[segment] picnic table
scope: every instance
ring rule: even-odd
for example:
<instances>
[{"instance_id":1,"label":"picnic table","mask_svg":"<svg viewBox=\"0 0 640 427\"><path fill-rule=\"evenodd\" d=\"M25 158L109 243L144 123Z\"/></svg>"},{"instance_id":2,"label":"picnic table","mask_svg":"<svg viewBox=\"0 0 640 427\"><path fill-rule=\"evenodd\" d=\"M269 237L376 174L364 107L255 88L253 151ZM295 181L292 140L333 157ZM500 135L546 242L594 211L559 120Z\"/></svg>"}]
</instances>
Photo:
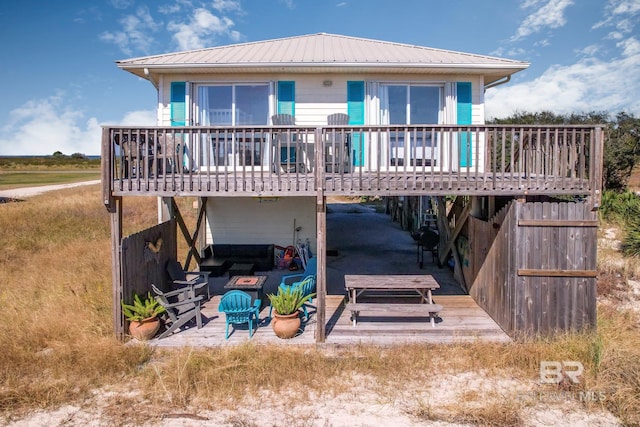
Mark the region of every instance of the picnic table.
<instances>
[{"instance_id":1,"label":"picnic table","mask_svg":"<svg viewBox=\"0 0 640 427\"><path fill-rule=\"evenodd\" d=\"M356 326L358 316L360 311L395 312L422 314L428 314L432 327L435 327L435 315L442 310L442 305L433 304L432 291L440 287L431 275L345 275L345 287L349 296L349 301L345 308L351 311L352 315L353 326ZM389 303L381 302L365 303L357 302L357 298L366 291L386 292L409 291L415 291L420 297L420 303Z\"/></svg>"}]
</instances>

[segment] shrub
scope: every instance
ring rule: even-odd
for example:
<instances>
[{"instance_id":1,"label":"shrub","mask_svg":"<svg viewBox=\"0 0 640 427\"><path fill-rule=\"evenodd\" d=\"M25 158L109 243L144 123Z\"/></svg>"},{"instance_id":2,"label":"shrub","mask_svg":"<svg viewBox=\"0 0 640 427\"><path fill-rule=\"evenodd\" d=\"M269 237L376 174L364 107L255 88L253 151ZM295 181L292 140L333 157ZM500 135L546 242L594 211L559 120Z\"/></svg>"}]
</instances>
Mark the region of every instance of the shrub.
<instances>
[{"instance_id":1,"label":"shrub","mask_svg":"<svg viewBox=\"0 0 640 427\"><path fill-rule=\"evenodd\" d=\"M599 212L601 219L615 223L624 224L635 219L640 211L640 197L631 191L619 192L609 190L605 190L603 193Z\"/></svg>"}]
</instances>

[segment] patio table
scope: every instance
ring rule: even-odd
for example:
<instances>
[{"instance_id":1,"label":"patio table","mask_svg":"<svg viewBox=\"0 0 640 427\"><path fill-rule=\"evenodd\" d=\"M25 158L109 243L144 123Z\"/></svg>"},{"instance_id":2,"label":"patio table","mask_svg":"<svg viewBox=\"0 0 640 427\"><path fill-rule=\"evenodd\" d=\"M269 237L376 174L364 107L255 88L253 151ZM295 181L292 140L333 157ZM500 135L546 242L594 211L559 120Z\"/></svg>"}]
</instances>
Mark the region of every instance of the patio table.
<instances>
[{"instance_id":1,"label":"patio table","mask_svg":"<svg viewBox=\"0 0 640 427\"><path fill-rule=\"evenodd\" d=\"M405 313L425 313L429 315L432 327L435 327L435 315L442 310L442 306L432 302L432 291L440 287L432 275L345 275L345 286L350 298L346 308L352 312L352 319L354 328L360 311L376 311L380 312L397 311ZM356 298L366 291L387 292L401 291L405 290L414 291L420 296L420 303L404 304L372 303L358 303Z\"/></svg>"}]
</instances>

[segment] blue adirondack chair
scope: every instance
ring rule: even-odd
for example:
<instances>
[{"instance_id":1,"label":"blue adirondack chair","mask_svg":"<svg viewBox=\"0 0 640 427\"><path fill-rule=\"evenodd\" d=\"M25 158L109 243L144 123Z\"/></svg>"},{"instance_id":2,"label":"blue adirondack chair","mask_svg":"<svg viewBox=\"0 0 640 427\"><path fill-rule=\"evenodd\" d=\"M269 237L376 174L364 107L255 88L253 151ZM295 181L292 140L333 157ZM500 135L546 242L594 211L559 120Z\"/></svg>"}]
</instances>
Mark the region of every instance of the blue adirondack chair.
<instances>
[{"instance_id":1,"label":"blue adirondack chair","mask_svg":"<svg viewBox=\"0 0 640 427\"><path fill-rule=\"evenodd\" d=\"M226 340L229 336L229 324L239 324L248 323L249 329L249 336L252 337L254 319L257 327L261 303L261 299L256 299L252 305L250 295L240 290L231 290L223 295L217 311L225 313L226 319Z\"/></svg>"},{"instance_id":2,"label":"blue adirondack chair","mask_svg":"<svg viewBox=\"0 0 640 427\"><path fill-rule=\"evenodd\" d=\"M316 278L315 273L314 275L310 275L303 279L302 281L293 283L292 285L279 285L284 290L290 287L292 292L297 289L301 289L301 297L306 297L304 296L310 295L316 292ZM309 318L307 307L308 306L314 307L310 305L313 301L313 298L310 299L304 303L302 307L305 321L307 321ZM269 312L269 317L271 317L273 308L271 305Z\"/></svg>"},{"instance_id":3,"label":"blue adirondack chair","mask_svg":"<svg viewBox=\"0 0 640 427\"><path fill-rule=\"evenodd\" d=\"M317 273L317 258L310 258L307 262L306 267L303 273L291 274L287 275L283 275L281 279L280 286L281 287L289 286L294 284L300 282L309 276L315 276Z\"/></svg>"}]
</instances>

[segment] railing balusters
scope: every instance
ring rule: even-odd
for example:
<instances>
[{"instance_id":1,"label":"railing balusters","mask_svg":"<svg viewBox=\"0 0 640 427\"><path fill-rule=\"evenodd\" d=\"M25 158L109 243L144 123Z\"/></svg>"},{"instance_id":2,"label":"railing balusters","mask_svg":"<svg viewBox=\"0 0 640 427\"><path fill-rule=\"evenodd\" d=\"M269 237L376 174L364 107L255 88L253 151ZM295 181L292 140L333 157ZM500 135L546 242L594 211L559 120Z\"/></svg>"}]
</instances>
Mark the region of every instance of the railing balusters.
<instances>
[{"instance_id":1,"label":"railing balusters","mask_svg":"<svg viewBox=\"0 0 640 427\"><path fill-rule=\"evenodd\" d=\"M590 181L595 165L591 158L592 145L603 141L594 141L595 126L442 125L358 126L354 126L204 127L108 127L103 144L111 144L101 152L110 155L111 191L121 196L130 193L172 195L181 192L206 195L241 193L249 195L315 195L314 177L318 168L324 169L325 194L468 194L516 195L527 194L588 194L594 186ZM315 159L314 144L323 144L325 155L323 159Z\"/></svg>"}]
</instances>

